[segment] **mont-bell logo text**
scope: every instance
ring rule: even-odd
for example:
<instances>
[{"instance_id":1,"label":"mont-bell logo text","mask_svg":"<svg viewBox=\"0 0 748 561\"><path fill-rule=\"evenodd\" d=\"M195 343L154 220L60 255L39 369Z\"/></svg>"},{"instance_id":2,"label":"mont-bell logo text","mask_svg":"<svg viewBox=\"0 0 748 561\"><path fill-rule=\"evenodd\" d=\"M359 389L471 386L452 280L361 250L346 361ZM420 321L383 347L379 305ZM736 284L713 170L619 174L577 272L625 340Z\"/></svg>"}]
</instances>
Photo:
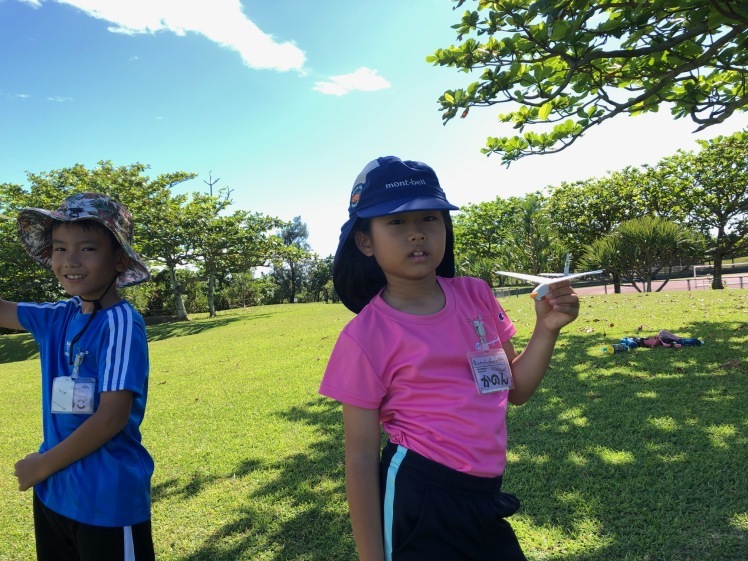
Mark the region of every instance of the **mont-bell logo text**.
<instances>
[{"instance_id":1,"label":"mont-bell logo text","mask_svg":"<svg viewBox=\"0 0 748 561\"><path fill-rule=\"evenodd\" d=\"M384 185L385 189L408 186L417 185L426 185L427 183L425 179L413 180L415 179L406 179L406 180L388 183Z\"/></svg>"}]
</instances>

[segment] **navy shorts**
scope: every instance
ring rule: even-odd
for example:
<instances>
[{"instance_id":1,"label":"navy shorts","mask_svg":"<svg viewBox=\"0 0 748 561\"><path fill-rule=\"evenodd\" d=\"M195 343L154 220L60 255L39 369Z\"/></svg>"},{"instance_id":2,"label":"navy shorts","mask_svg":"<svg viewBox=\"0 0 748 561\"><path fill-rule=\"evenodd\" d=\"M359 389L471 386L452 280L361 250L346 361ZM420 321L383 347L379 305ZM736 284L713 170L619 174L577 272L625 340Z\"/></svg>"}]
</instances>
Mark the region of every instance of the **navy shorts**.
<instances>
[{"instance_id":1,"label":"navy shorts","mask_svg":"<svg viewBox=\"0 0 748 561\"><path fill-rule=\"evenodd\" d=\"M73 520L48 509L34 493L33 505L37 555L37 561L155 561L150 520L135 525L122 527L107 527L88 525Z\"/></svg>"},{"instance_id":2,"label":"navy shorts","mask_svg":"<svg viewBox=\"0 0 748 561\"><path fill-rule=\"evenodd\" d=\"M388 442L382 453L380 468L380 488L382 495L385 560L397 561L526 561L525 557L510 524L505 520L519 509L520 504L516 496L501 492L501 477L484 478L458 472L397 445Z\"/></svg>"}]
</instances>

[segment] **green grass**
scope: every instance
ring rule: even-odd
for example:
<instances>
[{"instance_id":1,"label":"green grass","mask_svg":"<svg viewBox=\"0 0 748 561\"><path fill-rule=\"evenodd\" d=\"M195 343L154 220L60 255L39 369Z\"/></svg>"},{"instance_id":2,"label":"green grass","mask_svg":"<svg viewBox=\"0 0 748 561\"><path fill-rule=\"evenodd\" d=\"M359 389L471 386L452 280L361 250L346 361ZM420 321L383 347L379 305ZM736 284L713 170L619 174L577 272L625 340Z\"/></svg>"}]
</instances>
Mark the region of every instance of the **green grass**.
<instances>
[{"instance_id":1,"label":"green grass","mask_svg":"<svg viewBox=\"0 0 748 561\"><path fill-rule=\"evenodd\" d=\"M748 559L748 360L748 290L583 297L580 318L563 333L547 379L529 404L509 410L509 458L504 487L522 499L522 510L511 519L530 560L735 561ZM144 439L157 464L153 482L153 519L157 556L161 561L310 560L349 560L355 558L344 495L342 427L338 405L316 394L328 355L342 326L353 316L340 305L300 304L235 310L184 324L162 324L149 328L152 367L148 410L143 427ZM12 463L38 446L40 430L38 364L27 334L0 336L0 375L5 389L0 414L0 561L34 559L30 493L18 493ZM661 329L706 340L702 347L639 349L624 354L604 355L599 348L627 336L651 335ZM501 300L520 330L514 343L519 349L527 342L534 319L531 300L525 296Z\"/></svg>"}]
</instances>

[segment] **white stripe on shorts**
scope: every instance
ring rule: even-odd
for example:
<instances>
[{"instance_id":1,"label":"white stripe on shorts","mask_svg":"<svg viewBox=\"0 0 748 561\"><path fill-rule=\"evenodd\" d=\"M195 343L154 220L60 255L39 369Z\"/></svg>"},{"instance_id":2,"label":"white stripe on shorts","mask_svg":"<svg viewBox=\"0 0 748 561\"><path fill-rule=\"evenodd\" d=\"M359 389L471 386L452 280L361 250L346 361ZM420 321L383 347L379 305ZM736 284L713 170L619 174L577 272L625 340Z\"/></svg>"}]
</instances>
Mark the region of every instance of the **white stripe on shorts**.
<instances>
[{"instance_id":1,"label":"white stripe on shorts","mask_svg":"<svg viewBox=\"0 0 748 561\"><path fill-rule=\"evenodd\" d=\"M123 526L124 552L124 561L136 561L134 548L134 544L132 534L132 526Z\"/></svg>"}]
</instances>

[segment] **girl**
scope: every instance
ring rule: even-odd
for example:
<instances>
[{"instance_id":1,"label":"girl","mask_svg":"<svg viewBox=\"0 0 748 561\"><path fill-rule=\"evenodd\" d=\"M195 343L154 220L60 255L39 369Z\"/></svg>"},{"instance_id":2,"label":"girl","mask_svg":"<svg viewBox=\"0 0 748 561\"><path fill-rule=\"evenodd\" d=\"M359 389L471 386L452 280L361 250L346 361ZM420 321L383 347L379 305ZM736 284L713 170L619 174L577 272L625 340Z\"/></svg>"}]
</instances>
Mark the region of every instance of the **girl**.
<instances>
[{"instance_id":1,"label":"girl","mask_svg":"<svg viewBox=\"0 0 748 561\"><path fill-rule=\"evenodd\" d=\"M536 326L526 349L517 355L510 340L516 330L484 281L468 277L454 278L453 234L449 210L459 210L448 202L433 170L425 164L389 156L370 162L356 179L350 201L348 221L344 224L333 266L333 281L343 303L356 314L339 336L322 381L320 393L342 402L345 435L346 487L354 537L361 561L525 560L511 526L505 519L520 508L516 498L500 490L506 459L506 403L522 404L532 395L545 375L560 329L576 318L580 304L567 279L558 281L543 300L536 302ZM389 440L380 455L380 423Z\"/></svg>"}]
</instances>

